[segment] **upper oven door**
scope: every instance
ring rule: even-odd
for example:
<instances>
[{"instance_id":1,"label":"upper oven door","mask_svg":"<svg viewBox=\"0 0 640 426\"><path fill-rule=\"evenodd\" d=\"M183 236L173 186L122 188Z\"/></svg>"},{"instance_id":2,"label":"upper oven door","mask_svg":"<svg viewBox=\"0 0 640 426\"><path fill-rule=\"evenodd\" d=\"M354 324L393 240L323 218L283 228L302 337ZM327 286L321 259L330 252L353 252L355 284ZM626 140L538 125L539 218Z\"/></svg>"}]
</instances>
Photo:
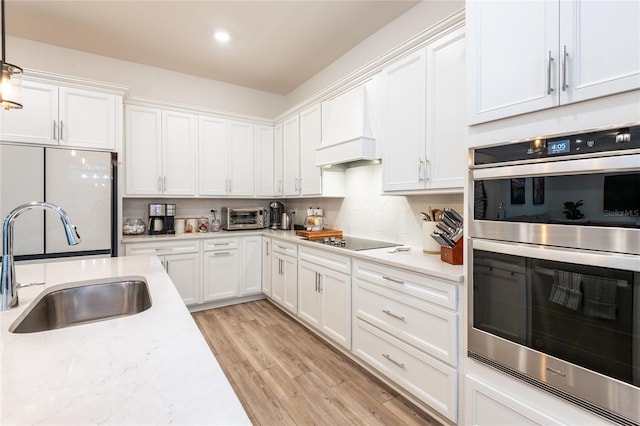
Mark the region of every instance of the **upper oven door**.
<instances>
[{"instance_id":1,"label":"upper oven door","mask_svg":"<svg viewBox=\"0 0 640 426\"><path fill-rule=\"evenodd\" d=\"M640 154L634 154L510 165L495 167L478 168L471 171L470 188L473 194L469 198L473 219L468 227L471 238L478 238L634 254L640 254Z\"/></svg>"}]
</instances>

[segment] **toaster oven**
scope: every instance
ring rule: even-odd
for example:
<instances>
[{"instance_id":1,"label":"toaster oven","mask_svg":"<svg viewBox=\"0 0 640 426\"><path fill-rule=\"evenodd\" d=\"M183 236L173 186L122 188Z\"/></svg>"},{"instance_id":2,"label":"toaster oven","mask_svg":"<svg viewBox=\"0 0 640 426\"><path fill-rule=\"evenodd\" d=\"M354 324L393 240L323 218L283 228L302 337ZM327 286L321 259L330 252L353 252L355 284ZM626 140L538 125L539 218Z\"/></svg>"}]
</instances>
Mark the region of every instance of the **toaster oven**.
<instances>
[{"instance_id":1,"label":"toaster oven","mask_svg":"<svg viewBox=\"0 0 640 426\"><path fill-rule=\"evenodd\" d=\"M221 225L224 230L243 230L262 229L268 227L268 214L267 209L260 207L245 207L241 208L223 207L221 211Z\"/></svg>"}]
</instances>

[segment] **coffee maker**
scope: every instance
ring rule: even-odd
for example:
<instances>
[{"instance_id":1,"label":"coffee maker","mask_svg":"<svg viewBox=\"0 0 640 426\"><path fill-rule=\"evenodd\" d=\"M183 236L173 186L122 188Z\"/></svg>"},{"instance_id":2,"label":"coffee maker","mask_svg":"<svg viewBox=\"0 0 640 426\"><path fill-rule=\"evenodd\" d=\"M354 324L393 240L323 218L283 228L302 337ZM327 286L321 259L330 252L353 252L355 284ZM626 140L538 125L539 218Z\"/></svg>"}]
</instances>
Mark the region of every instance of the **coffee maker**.
<instances>
[{"instance_id":1,"label":"coffee maker","mask_svg":"<svg viewBox=\"0 0 640 426\"><path fill-rule=\"evenodd\" d=\"M269 204L270 210L270 214L269 219L270 229L280 229L282 219L282 215L285 211L285 207L283 203L274 201Z\"/></svg>"},{"instance_id":2,"label":"coffee maker","mask_svg":"<svg viewBox=\"0 0 640 426\"><path fill-rule=\"evenodd\" d=\"M149 205L149 223L148 227L150 235L167 234L175 234L175 222L176 204L159 204L153 203Z\"/></svg>"}]
</instances>

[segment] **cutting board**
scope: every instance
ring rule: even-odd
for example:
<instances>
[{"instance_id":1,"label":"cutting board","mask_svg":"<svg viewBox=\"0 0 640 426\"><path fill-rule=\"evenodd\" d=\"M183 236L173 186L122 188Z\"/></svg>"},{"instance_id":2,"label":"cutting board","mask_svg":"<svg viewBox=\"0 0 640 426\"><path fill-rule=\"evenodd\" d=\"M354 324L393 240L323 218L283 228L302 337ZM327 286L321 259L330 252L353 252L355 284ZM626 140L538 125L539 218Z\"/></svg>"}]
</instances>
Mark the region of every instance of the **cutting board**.
<instances>
[{"instance_id":1,"label":"cutting board","mask_svg":"<svg viewBox=\"0 0 640 426\"><path fill-rule=\"evenodd\" d=\"M344 233L340 230L325 229L320 231L315 231L297 230L295 235L301 236L309 240L313 241L322 240L325 238L329 238L333 237L338 238L342 238L343 234Z\"/></svg>"}]
</instances>

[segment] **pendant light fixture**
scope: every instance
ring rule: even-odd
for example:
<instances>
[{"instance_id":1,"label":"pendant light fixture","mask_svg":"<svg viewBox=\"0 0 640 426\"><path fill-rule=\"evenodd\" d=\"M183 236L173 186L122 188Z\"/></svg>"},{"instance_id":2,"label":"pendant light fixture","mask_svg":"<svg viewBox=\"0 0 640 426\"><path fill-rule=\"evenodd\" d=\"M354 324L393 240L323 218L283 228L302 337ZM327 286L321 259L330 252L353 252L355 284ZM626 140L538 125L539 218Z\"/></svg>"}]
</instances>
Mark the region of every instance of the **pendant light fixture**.
<instances>
[{"instance_id":1,"label":"pendant light fixture","mask_svg":"<svg viewBox=\"0 0 640 426\"><path fill-rule=\"evenodd\" d=\"M6 62L5 58L6 54L5 39L5 0L1 0L1 7L0 11L1 17L1 30L2 58L0 62L2 75L2 84L0 90L0 103L1 107L7 110L10 109L22 109L22 104L19 103L21 91L21 79L23 71L20 67Z\"/></svg>"}]
</instances>

